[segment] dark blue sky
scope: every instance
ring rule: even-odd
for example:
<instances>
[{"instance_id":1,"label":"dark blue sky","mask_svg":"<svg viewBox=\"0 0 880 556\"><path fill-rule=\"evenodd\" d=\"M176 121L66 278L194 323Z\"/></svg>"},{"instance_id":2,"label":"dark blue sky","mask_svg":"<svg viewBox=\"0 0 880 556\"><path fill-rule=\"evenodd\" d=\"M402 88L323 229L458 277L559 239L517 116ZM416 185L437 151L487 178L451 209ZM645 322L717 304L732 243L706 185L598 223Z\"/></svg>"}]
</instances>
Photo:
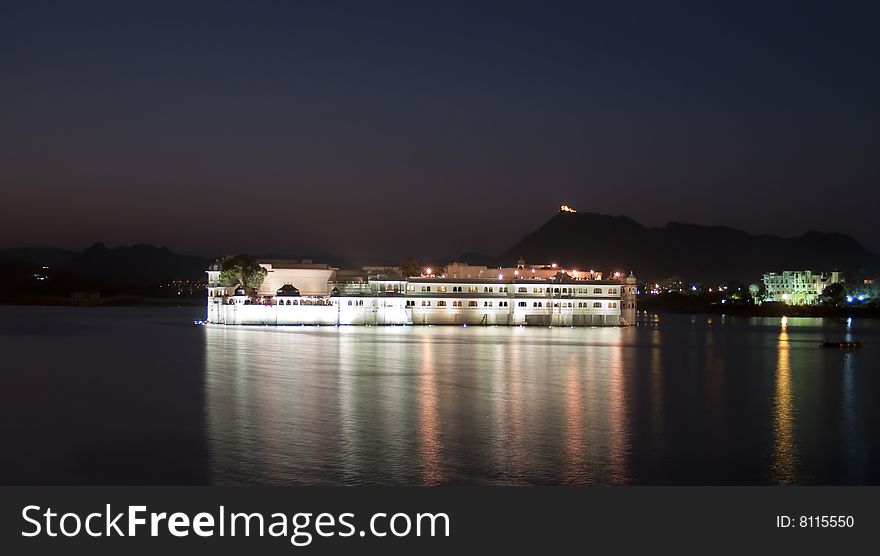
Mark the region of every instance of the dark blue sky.
<instances>
[{"instance_id":1,"label":"dark blue sky","mask_svg":"<svg viewBox=\"0 0 880 556\"><path fill-rule=\"evenodd\" d=\"M3 194L0 246L58 246L80 248L99 240L111 245L150 242L188 253L261 252L450 256L466 251L500 252L553 215L561 201L587 211L626 215L653 226L675 221L735 226L754 232L796 235L810 228L849 233L877 251L880 161L880 12L874 3L836 2L618 3L556 2L502 3L452 2L237 2L20 2L0 6L0 178Z\"/></svg>"}]
</instances>

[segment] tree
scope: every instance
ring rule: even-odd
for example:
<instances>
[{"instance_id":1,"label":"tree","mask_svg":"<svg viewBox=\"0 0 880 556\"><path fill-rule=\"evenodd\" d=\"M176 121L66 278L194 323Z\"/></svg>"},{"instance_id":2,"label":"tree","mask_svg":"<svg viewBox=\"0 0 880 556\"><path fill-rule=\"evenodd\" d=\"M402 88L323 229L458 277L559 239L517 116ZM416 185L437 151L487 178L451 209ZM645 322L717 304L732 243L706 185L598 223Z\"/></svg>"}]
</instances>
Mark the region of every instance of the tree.
<instances>
[{"instance_id":1,"label":"tree","mask_svg":"<svg viewBox=\"0 0 880 556\"><path fill-rule=\"evenodd\" d=\"M421 274L421 268L417 260L411 257L405 257L400 264L400 271L404 278L408 278L413 276L417 276Z\"/></svg>"},{"instance_id":2,"label":"tree","mask_svg":"<svg viewBox=\"0 0 880 556\"><path fill-rule=\"evenodd\" d=\"M822 292L822 297L826 303L829 303L836 306L838 305L842 305L846 293L844 285L840 283L833 283L826 287Z\"/></svg>"},{"instance_id":3,"label":"tree","mask_svg":"<svg viewBox=\"0 0 880 556\"><path fill-rule=\"evenodd\" d=\"M260 266L254 258L246 255L237 255L226 259L221 263L220 282L225 286L229 286L233 287L239 285L248 293L252 295L259 289L268 273L266 269Z\"/></svg>"}]
</instances>

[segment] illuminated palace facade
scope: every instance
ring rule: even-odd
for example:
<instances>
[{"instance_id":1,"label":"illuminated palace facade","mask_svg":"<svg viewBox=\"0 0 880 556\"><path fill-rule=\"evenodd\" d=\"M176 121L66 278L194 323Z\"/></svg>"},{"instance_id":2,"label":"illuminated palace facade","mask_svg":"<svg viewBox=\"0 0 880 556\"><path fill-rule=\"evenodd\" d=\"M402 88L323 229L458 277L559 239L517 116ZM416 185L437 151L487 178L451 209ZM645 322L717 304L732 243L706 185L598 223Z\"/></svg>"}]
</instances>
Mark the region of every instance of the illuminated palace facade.
<instances>
[{"instance_id":1,"label":"illuminated palace facade","mask_svg":"<svg viewBox=\"0 0 880 556\"><path fill-rule=\"evenodd\" d=\"M815 305L819 303L826 288L831 285L843 282L842 273L837 271L815 272L809 270L785 271L779 273L767 273L762 276L766 292L764 302L780 302L792 305Z\"/></svg>"},{"instance_id":2,"label":"illuminated palace facade","mask_svg":"<svg viewBox=\"0 0 880 556\"><path fill-rule=\"evenodd\" d=\"M499 268L453 263L442 269L426 269L417 277L403 277L398 269L390 267L367 267L360 271L347 271L311 261L265 260L258 263L268 271L259 291L249 296L241 287L221 285L219 263L208 270L207 322L216 324L257 325L518 325L567 326L625 326L634 324L636 308L636 278L617 273L610 279L603 279L601 273L557 268L557 265L527 265L521 260L517 267Z\"/></svg>"}]
</instances>

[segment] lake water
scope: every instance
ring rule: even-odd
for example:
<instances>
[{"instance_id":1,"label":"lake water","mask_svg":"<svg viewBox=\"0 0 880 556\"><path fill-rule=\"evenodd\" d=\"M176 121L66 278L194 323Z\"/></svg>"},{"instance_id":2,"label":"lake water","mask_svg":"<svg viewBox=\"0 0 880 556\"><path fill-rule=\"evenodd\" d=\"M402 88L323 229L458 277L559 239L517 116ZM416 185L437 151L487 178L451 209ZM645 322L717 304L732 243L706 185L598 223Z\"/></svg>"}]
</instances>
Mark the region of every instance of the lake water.
<instances>
[{"instance_id":1,"label":"lake water","mask_svg":"<svg viewBox=\"0 0 880 556\"><path fill-rule=\"evenodd\" d=\"M196 308L50 308L0 307L0 435L0 482L10 484L879 484L880 476L880 321L791 318L737 318L703 315L643 314L638 328L389 327L351 328L193 326L204 311ZM860 350L821 349L819 342L848 336L864 343Z\"/></svg>"}]
</instances>

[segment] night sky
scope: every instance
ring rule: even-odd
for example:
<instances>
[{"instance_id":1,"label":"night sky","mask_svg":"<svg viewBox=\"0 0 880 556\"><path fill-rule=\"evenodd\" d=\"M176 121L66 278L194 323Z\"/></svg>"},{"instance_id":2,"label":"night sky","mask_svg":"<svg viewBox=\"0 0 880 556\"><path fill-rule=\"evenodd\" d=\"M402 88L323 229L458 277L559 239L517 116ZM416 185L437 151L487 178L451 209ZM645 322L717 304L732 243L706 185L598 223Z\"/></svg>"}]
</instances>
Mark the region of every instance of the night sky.
<instances>
[{"instance_id":1,"label":"night sky","mask_svg":"<svg viewBox=\"0 0 880 556\"><path fill-rule=\"evenodd\" d=\"M56 246L80 249L98 240L112 246L148 242L190 254L255 253L453 256L469 250L497 254L552 216L563 201L583 211L624 214L651 226L673 221L735 226L752 232L797 235L810 228L849 233L874 250L880 250L877 223L880 186L880 3L831 2L821 3L618 3L617 9L574 3L380 2L240 2L235 4L166 2L19 2L0 4L0 247Z\"/></svg>"}]
</instances>

